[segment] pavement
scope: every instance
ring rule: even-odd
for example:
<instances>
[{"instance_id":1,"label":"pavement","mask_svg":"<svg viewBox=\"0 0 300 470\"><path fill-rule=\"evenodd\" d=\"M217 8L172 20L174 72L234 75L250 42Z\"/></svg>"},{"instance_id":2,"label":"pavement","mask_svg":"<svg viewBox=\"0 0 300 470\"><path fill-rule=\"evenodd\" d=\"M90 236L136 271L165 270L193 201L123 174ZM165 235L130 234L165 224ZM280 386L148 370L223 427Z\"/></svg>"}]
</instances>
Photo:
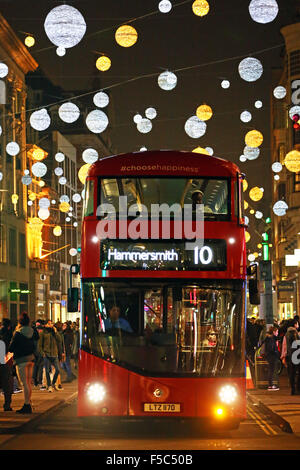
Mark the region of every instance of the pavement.
<instances>
[{"instance_id":1,"label":"pavement","mask_svg":"<svg viewBox=\"0 0 300 470\"><path fill-rule=\"evenodd\" d=\"M261 412L268 416L272 422L281 428L285 433L294 433L300 435L300 395L291 395L288 378L285 369L279 377L279 383L280 391L269 391L265 389L257 389L247 391L248 400L252 405L259 408Z\"/></svg>"},{"instance_id":2,"label":"pavement","mask_svg":"<svg viewBox=\"0 0 300 470\"><path fill-rule=\"evenodd\" d=\"M13 411L9 412L3 412L3 405L4 399L3 394L0 398L0 443L1 441L1 435L16 433L20 431L29 424L36 422L42 417L44 418L46 414L52 412L63 404L71 402L77 395L77 379L69 383L62 384L64 390L49 392L47 390L42 391L33 387L32 400L33 413L28 415L18 414L15 411L23 407L24 401L24 397L23 393L13 394L12 399L12 405Z\"/></svg>"}]
</instances>

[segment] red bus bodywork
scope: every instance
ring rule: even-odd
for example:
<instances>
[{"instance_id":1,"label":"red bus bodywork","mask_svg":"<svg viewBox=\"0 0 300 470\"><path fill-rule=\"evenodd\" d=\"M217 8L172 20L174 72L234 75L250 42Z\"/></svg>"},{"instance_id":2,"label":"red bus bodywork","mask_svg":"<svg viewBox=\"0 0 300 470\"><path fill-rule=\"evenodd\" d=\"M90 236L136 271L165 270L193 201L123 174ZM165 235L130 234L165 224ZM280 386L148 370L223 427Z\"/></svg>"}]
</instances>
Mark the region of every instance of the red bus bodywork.
<instances>
[{"instance_id":1,"label":"red bus bodywork","mask_svg":"<svg viewBox=\"0 0 300 470\"><path fill-rule=\"evenodd\" d=\"M154 176L181 177L221 177L230 178L231 218L227 221L204 221L204 239L236 239L234 244L227 243L227 269L222 271L169 271L117 270L102 272L100 268L100 243L95 244L90 241L96 232L96 226L99 221L95 214L84 218L82 229L81 260L81 279L108 279L140 278L151 279L156 278L165 279L169 278L196 279L246 279L246 259L245 230L236 206L237 180L240 184L241 172L235 164L219 158L189 152L167 151L152 151L126 154L104 158L91 166L86 180L95 179L94 203L95 209L98 204L98 177ZM163 417L179 417L213 419L215 410L219 403L217 391L222 385L233 384L238 389L240 398L234 406L226 408L226 416L240 421L246 417L245 393L246 389L245 377L207 378L187 377L175 377L169 378L145 376L131 371L89 353L81 349L79 355L78 416L162 416L159 412L144 412L142 403L181 403L180 413L163 413ZM96 381L101 381L108 390L101 404L90 404L86 396L86 386ZM153 392L158 387L164 391L164 399L154 397Z\"/></svg>"}]
</instances>

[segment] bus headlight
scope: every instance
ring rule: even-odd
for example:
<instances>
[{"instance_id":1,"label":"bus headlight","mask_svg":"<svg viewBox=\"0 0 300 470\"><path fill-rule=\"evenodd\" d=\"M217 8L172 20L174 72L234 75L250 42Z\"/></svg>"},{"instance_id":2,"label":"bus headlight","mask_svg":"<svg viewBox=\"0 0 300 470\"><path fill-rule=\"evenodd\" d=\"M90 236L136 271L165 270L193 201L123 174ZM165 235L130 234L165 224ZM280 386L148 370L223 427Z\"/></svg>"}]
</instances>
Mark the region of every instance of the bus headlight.
<instances>
[{"instance_id":1,"label":"bus headlight","mask_svg":"<svg viewBox=\"0 0 300 470\"><path fill-rule=\"evenodd\" d=\"M94 383L94 384L89 385L86 392L89 400L94 403L98 403L102 401L103 400L106 393L105 389L102 385L98 383Z\"/></svg>"},{"instance_id":2,"label":"bus headlight","mask_svg":"<svg viewBox=\"0 0 300 470\"><path fill-rule=\"evenodd\" d=\"M236 401L238 395L235 387L230 385L226 385L221 388L219 392L219 397L222 402L227 404L231 404Z\"/></svg>"}]
</instances>

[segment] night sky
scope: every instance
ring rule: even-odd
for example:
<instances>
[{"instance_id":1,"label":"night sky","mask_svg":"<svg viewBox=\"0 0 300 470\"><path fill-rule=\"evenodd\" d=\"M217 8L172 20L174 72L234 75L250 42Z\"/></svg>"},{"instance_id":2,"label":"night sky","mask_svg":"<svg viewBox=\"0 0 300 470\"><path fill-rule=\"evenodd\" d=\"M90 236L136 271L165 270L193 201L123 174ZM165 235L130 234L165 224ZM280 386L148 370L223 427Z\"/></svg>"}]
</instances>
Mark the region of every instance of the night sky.
<instances>
[{"instance_id":1,"label":"night sky","mask_svg":"<svg viewBox=\"0 0 300 470\"><path fill-rule=\"evenodd\" d=\"M159 0L78 0L65 2L78 8L85 18L87 25L86 35L78 46L68 50L64 57L58 57L43 28L45 18L50 9L64 2L28 0L6 1L1 0L0 11L22 40L26 37L18 31L33 33L37 43L29 50L45 73L53 82L67 90L91 91L146 74L159 73L165 69L172 70L238 56L248 57L251 53L263 62L264 70L262 78L254 83L243 82L238 73L238 59L176 73L179 81L173 91L162 91L157 84L157 77L146 78L111 89L113 112L110 130L114 147L118 152L137 151L142 146L152 149L168 149L191 150L197 146L214 148L214 155L236 162L247 175L250 189L254 185L266 187L264 201L251 204L267 216L270 211L270 189L272 178L269 160L270 144L270 95L272 91L271 70L282 66L282 47L258 55L255 51L284 44L280 29L283 25L297 21L292 17L295 0L278 0L280 11L275 21L266 25L258 24L251 19L248 10L249 0L209 0L210 12L203 18L195 16L192 11L192 0L175 8L182 0L172 1L174 7L169 14L159 13L132 23L139 35L137 43L131 48L122 48L115 42L114 35L116 28L127 20L141 16L158 9ZM213 108L214 114L208 125L206 135L199 139L192 139L184 132L184 124L187 118L195 114L197 106L205 102ZM261 130L265 138L258 160L239 163L239 156L243 153L245 132L254 128ZM142 113L151 105L157 109L158 116L153 122L153 130L148 134L140 134L132 120L136 111ZM95 62L98 56L93 51L105 52L112 60L111 70L103 73L96 69ZM239 120L240 113L246 109L252 112L253 120L246 125ZM220 85L222 78L231 80L231 87L224 91ZM253 104L258 99L263 101L263 109L256 109ZM91 110L95 107L90 96Z\"/></svg>"}]
</instances>

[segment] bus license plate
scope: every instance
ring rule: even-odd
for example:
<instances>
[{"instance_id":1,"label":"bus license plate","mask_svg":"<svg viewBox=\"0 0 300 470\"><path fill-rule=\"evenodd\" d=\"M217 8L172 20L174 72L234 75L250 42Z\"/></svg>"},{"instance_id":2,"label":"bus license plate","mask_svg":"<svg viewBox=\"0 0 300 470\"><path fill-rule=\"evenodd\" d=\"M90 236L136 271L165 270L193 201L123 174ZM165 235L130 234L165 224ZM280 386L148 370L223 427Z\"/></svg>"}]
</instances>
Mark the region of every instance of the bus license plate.
<instances>
[{"instance_id":1,"label":"bus license plate","mask_svg":"<svg viewBox=\"0 0 300 470\"><path fill-rule=\"evenodd\" d=\"M180 412L181 408L180 404L157 403L144 403L144 412Z\"/></svg>"}]
</instances>

